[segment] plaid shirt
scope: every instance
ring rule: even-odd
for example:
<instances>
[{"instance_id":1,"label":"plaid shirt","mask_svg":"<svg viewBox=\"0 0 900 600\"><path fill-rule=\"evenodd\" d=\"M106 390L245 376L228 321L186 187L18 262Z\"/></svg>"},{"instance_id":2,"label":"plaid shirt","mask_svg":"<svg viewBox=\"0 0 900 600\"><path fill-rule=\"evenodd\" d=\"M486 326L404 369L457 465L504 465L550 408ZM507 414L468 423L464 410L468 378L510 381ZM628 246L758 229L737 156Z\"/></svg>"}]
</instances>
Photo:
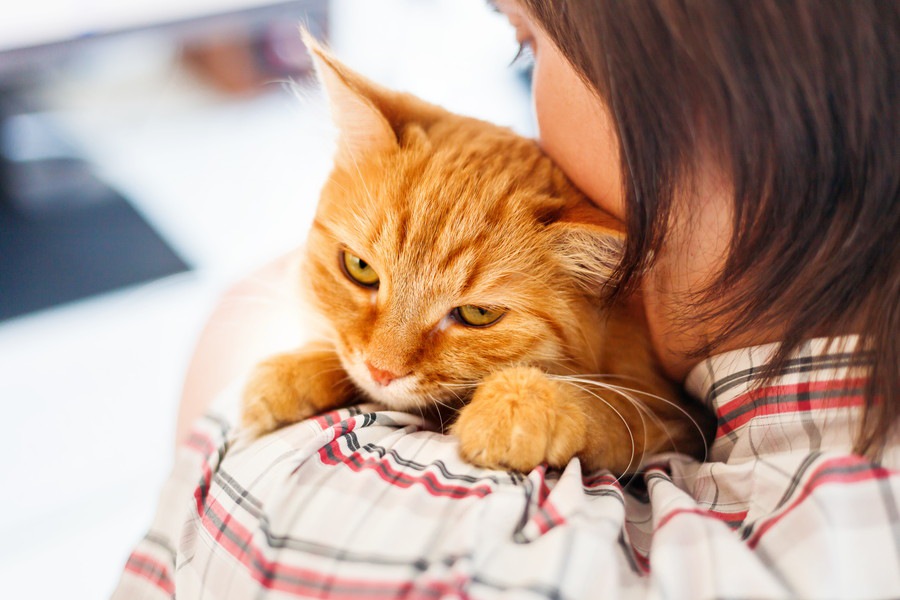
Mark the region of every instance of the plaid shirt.
<instances>
[{"instance_id":1,"label":"plaid shirt","mask_svg":"<svg viewBox=\"0 0 900 600\"><path fill-rule=\"evenodd\" d=\"M688 377L687 388L717 411L719 430L706 463L678 455L655 456L625 488L609 473L583 474L576 459L561 471L538 468L526 475L475 468L459 460L454 438L430 431L418 417L365 405L343 409L285 428L250 444L234 436L235 405L201 421L179 455L150 531L129 557L114 598L366 598L686 598L899 598L900 584L900 451L892 445L879 465L850 453L865 379L850 364L851 337L839 348L814 339L797 351L778 378L759 388L760 369L775 347L761 346L715 356L698 365Z\"/></svg>"}]
</instances>

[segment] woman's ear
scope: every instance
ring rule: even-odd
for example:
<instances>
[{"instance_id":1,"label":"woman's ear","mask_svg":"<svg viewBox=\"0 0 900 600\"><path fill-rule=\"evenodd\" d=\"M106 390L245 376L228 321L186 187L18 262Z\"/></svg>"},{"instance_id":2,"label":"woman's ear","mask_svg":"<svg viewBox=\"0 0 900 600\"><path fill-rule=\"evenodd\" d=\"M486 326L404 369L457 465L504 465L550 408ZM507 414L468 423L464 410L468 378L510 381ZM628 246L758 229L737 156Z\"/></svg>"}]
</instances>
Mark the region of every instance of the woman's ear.
<instances>
[{"instance_id":1,"label":"woman's ear","mask_svg":"<svg viewBox=\"0 0 900 600\"><path fill-rule=\"evenodd\" d=\"M387 118L377 104L379 88L335 59L307 30L301 29L301 36L312 57L319 80L327 95L333 120L339 131L336 164L352 168L361 156L374 152L387 152L399 147L397 135Z\"/></svg>"},{"instance_id":2,"label":"woman's ear","mask_svg":"<svg viewBox=\"0 0 900 600\"><path fill-rule=\"evenodd\" d=\"M587 292L599 293L607 283L621 259L624 249L625 236L623 224L614 217L583 201L573 207L565 209L558 220L547 227L553 235L552 240L554 250L563 268L571 274Z\"/></svg>"}]
</instances>

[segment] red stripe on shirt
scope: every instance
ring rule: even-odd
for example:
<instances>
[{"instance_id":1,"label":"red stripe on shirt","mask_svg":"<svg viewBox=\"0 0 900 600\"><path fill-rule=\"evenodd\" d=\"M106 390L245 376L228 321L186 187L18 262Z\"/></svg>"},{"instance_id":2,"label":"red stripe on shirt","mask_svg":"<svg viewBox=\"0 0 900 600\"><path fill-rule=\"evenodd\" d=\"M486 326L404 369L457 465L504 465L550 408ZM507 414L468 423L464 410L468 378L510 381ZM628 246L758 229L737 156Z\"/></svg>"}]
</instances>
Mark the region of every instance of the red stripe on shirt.
<instances>
[{"instance_id":1,"label":"red stripe on shirt","mask_svg":"<svg viewBox=\"0 0 900 600\"><path fill-rule=\"evenodd\" d=\"M545 501L540 509L532 516L531 520L535 525L541 535L546 533L555 527L565 524L566 520L558 511L551 502Z\"/></svg>"},{"instance_id":2,"label":"red stripe on shirt","mask_svg":"<svg viewBox=\"0 0 900 600\"><path fill-rule=\"evenodd\" d=\"M864 377L850 379L807 382L765 387L744 393L726 404L727 410L719 414L718 430L716 435L717 439L734 431L755 417L760 416L804 412L826 408L843 408L861 406L864 401L861 389L867 381ZM825 392L836 392L843 390L849 393L819 398L802 398L806 394ZM751 409L746 409L747 405L768 398L774 398L784 395L784 400L761 404Z\"/></svg>"},{"instance_id":3,"label":"red stripe on shirt","mask_svg":"<svg viewBox=\"0 0 900 600\"><path fill-rule=\"evenodd\" d=\"M650 569L650 562L648 556L638 551L632 546L632 555L635 560L636 565L640 568L643 573L649 573Z\"/></svg>"},{"instance_id":4,"label":"red stripe on shirt","mask_svg":"<svg viewBox=\"0 0 900 600\"><path fill-rule=\"evenodd\" d=\"M174 598L175 587L170 575L170 570L169 565L164 564L154 559L147 555L135 550L129 557L125 566L125 571L133 574L149 582Z\"/></svg>"},{"instance_id":5,"label":"red stripe on shirt","mask_svg":"<svg viewBox=\"0 0 900 600\"><path fill-rule=\"evenodd\" d=\"M753 535L748 539L747 543L750 548L755 548L760 542L762 537L784 518L798 508L819 488L824 485L837 484L847 485L896 477L900 478L900 473L873 464L858 456L843 456L836 459L826 461L812 473L795 500L782 511L758 525Z\"/></svg>"},{"instance_id":6,"label":"red stripe on shirt","mask_svg":"<svg viewBox=\"0 0 900 600\"><path fill-rule=\"evenodd\" d=\"M355 472L371 471L375 473L384 481L396 487L407 488L418 485L422 486L432 496L459 499L471 497L483 497L491 493L492 489L488 486L483 484L467 487L460 485L453 485L441 482L433 472L428 471L419 476L398 469L393 465L389 455L382 458L364 458L360 452L354 452L348 455L343 452L338 439L320 449L317 453L324 464L331 466L343 464Z\"/></svg>"},{"instance_id":7,"label":"red stripe on shirt","mask_svg":"<svg viewBox=\"0 0 900 600\"><path fill-rule=\"evenodd\" d=\"M198 507L198 513L204 527L227 552L249 567L250 552L252 547L252 532L237 522L224 506L211 496L204 505ZM216 516L216 520L212 519L210 515Z\"/></svg>"},{"instance_id":8,"label":"red stripe on shirt","mask_svg":"<svg viewBox=\"0 0 900 600\"><path fill-rule=\"evenodd\" d=\"M363 598L374 600L397 598L409 595L414 582L408 580L398 581L384 581L346 578L268 559L254 541L252 532L235 520L225 507L212 497L199 514L203 527L215 540L217 545L242 564L252 578L265 588L305 597L320 597L326 592L329 598L349 600ZM435 582L426 586L440 591L445 586Z\"/></svg>"},{"instance_id":9,"label":"red stripe on shirt","mask_svg":"<svg viewBox=\"0 0 900 600\"><path fill-rule=\"evenodd\" d=\"M549 499L551 493L551 489L547 483L546 477L548 466L543 463L533 470L529 478L536 476L539 478L538 489L538 494L536 499L539 510L534 513L530 519L537 528L540 534L543 535L551 529L565 523L565 519L558 511Z\"/></svg>"},{"instance_id":10,"label":"red stripe on shirt","mask_svg":"<svg viewBox=\"0 0 900 600\"><path fill-rule=\"evenodd\" d=\"M601 472L596 474L583 476L582 481L583 488L592 489L602 487L612 487L622 492L622 485L617 477L608 472Z\"/></svg>"},{"instance_id":11,"label":"red stripe on shirt","mask_svg":"<svg viewBox=\"0 0 900 600\"><path fill-rule=\"evenodd\" d=\"M658 531L675 517L684 514L690 514L705 517L710 517L724 523L733 529L739 526L746 518L748 512L747 510L732 513L701 508L681 508L674 509L664 515L654 529L654 532Z\"/></svg>"},{"instance_id":12,"label":"red stripe on shirt","mask_svg":"<svg viewBox=\"0 0 900 600\"><path fill-rule=\"evenodd\" d=\"M215 446L210 438L206 435L198 431L193 431L185 443L186 447L196 451L205 456L207 456L215 450Z\"/></svg>"},{"instance_id":13,"label":"red stripe on shirt","mask_svg":"<svg viewBox=\"0 0 900 600\"><path fill-rule=\"evenodd\" d=\"M312 417L310 420L314 422L323 430L325 430L344 420L346 408L342 408L324 413L320 415Z\"/></svg>"}]
</instances>

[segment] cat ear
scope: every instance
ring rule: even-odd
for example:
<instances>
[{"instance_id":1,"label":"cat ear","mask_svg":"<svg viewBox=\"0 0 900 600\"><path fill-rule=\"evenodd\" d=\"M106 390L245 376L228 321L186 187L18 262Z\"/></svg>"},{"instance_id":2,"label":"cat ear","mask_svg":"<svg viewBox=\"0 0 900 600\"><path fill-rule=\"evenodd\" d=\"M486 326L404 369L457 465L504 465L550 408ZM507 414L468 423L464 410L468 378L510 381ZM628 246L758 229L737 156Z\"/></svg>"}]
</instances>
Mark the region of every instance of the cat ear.
<instances>
[{"instance_id":1,"label":"cat ear","mask_svg":"<svg viewBox=\"0 0 900 600\"><path fill-rule=\"evenodd\" d=\"M339 131L338 146L336 161L347 166L355 164L357 157L372 152L388 152L399 146L396 133L385 115L379 108L374 99L378 92L378 87L342 64L320 45L318 41L305 29L301 29L301 36L312 57L319 80L327 94L333 119Z\"/></svg>"},{"instance_id":2,"label":"cat ear","mask_svg":"<svg viewBox=\"0 0 900 600\"><path fill-rule=\"evenodd\" d=\"M588 292L597 293L603 289L619 262L624 251L625 234L623 224L611 215L583 201L573 207L565 209L558 220L548 226L552 233L554 249L563 266Z\"/></svg>"}]
</instances>

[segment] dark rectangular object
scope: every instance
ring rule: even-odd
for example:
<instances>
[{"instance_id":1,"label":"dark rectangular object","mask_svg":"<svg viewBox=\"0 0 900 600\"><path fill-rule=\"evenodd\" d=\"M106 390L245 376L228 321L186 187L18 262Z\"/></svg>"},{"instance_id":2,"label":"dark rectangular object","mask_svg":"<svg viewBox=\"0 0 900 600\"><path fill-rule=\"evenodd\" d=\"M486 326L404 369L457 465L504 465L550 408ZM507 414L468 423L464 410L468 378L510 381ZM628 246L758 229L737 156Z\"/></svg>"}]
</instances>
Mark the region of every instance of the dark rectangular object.
<instances>
[{"instance_id":1,"label":"dark rectangular object","mask_svg":"<svg viewBox=\"0 0 900 600\"><path fill-rule=\"evenodd\" d=\"M49 307L184 271L189 267L148 224L136 210L115 190L94 179L91 185L82 185L80 198L44 199L40 206L31 209L11 201L9 197L0 198L0 321ZM69 163L65 170L71 171L75 166ZM81 179L93 176L86 172ZM83 197L89 189L89 197Z\"/></svg>"}]
</instances>

